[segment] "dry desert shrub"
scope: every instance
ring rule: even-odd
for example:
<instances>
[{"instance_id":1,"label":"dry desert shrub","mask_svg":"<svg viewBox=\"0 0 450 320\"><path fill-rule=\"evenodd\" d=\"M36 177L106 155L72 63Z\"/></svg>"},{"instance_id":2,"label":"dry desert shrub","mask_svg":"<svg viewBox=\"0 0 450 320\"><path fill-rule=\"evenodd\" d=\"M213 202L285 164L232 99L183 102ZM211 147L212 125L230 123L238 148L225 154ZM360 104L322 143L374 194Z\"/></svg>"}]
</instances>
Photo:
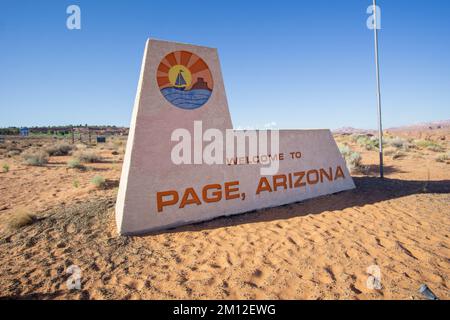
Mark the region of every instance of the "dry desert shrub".
<instances>
[{"instance_id":1,"label":"dry desert shrub","mask_svg":"<svg viewBox=\"0 0 450 320\"><path fill-rule=\"evenodd\" d=\"M392 158L393 160L403 158L407 155L406 154L399 150L395 151L392 155Z\"/></svg>"},{"instance_id":2,"label":"dry desert shrub","mask_svg":"<svg viewBox=\"0 0 450 320\"><path fill-rule=\"evenodd\" d=\"M437 144L433 144L435 145L431 145L426 148L429 150L435 152L442 152L446 150L441 146Z\"/></svg>"},{"instance_id":3,"label":"dry desert shrub","mask_svg":"<svg viewBox=\"0 0 450 320\"><path fill-rule=\"evenodd\" d=\"M48 163L48 153L43 150L37 149L29 149L22 153L22 157L24 161L27 165L36 166L42 166Z\"/></svg>"},{"instance_id":4,"label":"dry desert shrub","mask_svg":"<svg viewBox=\"0 0 450 320\"><path fill-rule=\"evenodd\" d=\"M383 149L383 154L386 156L390 156L394 154L397 150L393 147L390 147Z\"/></svg>"},{"instance_id":5,"label":"dry desert shrub","mask_svg":"<svg viewBox=\"0 0 450 320\"><path fill-rule=\"evenodd\" d=\"M411 147L411 143L406 140L399 137L397 137L393 138L387 139L387 144L398 150L408 151Z\"/></svg>"},{"instance_id":6,"label":"dry desert shrub","mask_svg":"<svg viewBox=\"0 0 450 320\"><path fill-rule=\"evenodd\" d=\"M346 160L347 165L349 169L353 172L361 172L363 168L361 161L362 161L362 157L361 157L360 153L356 152L351 152L349 156Z\"/></svg>"},{"instance_id":7,"label":"dry desert shrub","mask_svg":"<svg viewBox=\"0 0 450 320\"><path fill-rule=\"evenodd\" d=\"M19 149L13 149L7 152L7 157L13 157L21 154L21 150Z\"/></svg>"},{"instance_id":8,"label":"dry desert shrub","mask_svg":"<svg viewBox=\"0 0 450 320\"><path fill-rule=\"evenodd\" d=\"M80 150L75 153L74 154L75 159L77 159L82 163L97 163L102 161L102 159L100 155L99 155L95 152L91 150Z\"/></svg>"},{"instance_id":9,"label":"dry desert shrub","mask_svg":"<svg viewBox=\"0 0 450 320\"><path fill-rule=\"evenodd\" d=\"M87 149L87 145L82 143L78 143L77 145L76 143L75 149L78 150L83 150Z\"/></svg>"},{"instance_id":10,"label":"dry desert shrub","mask_svg":"<svg viewBox=\"0 0 450 320\"><path fill-rule=\"evenodd\" d=\"M116 139L112 141L114 142L113 143L115 146L116 147L118 148L124 146L124 141L122 140Z\"/></svg>"},{"instance_id":11,"label":"dry desert shrub","mask_svg":"<svg viewBox=\"0 0 450 320\"><path fill-rule=\"evenodd\" d=\"M352 172L362 172L364 171L364 167L362 164L362 158L360 154L360 153L352 151L348 145L343 145L345 146L339 146L339 149L346 162L348 169Z\"/></svg>"},{"instance_id":12,"label":"dry desert shrub","mask_svg":"<svg viewBox=\"0 0 450 320\"><path fill-rule=\"evenodd\" d=\"M69 154L74 148L74 146L70 144L66 143L62 142L64 143L58 143L54 145L50 146L49 145L46 149L46 152L51 156L64 156Z\"/></svg>"},{"instance_id":13,"label":"dry desert shrub","mask_svg":"<svg viewBox=\"0 0 450 320\"><path fill-rule=\"evenodd\" d=\"M67 163L67 167L73 169L84 169L85 167L85 166L81 164L80 160L77 158L72 158L74 159L70 159Z\"/></svg>"},{"instance_id":14,"label":"dry desert shrub","mask_svg":"<svg viewBox=\"0 0 450 320\"><path fill-rule=\"evenodd\" d=\"M363 147L367 150L374 150L378 147L379 143L378 142L378 138L374 136L365 134L354 134L356 135L352 135L351 140L355 143L362 147Z\"/></svg>"},{"instance_id":15,"label":"dry desert shrub","mask_svg":"<svg viewBox=\"0 0 450 320\"><path fill-rule=\"evenodd\" d=\"M431 151L438 152L442 152L446 150L440 145L433 141L429 140L415 140L414 143L417 147L430 150Z\"/></svg>"},{"instance_id":16,"label":"dry desert shrub","mask_svg":"<svg viewBox=\"0 0 450 320\"><path fill-rule=\"evenodd\" d=\"M91 181L96 187L100 189L105 187L106 186L106 182L105 178L99 175L97 175L93 177Z\"/></svg>"},{"instance_id":17,"label":"dry desert shrub","mask_svg":"<svg viewBox=\"0 0 450 320\"><path fill-rule=\"evenodd\" d=\"M33 223L36 221L36 216L32 214L31 214L24 209L18 209L18 210L14 212L11 216L8 221L8 227L13 230L16 230Z\"/></svg>"},{"instance_id":18,"label":"dry desert shrub","mask_svg":"<svg viewBox=\"0 0 450 320\"><path fill-rule=\"evenodd\" d=\"M2 167L2 171L5 173L9 172L10 167L9 166L7 163L4 163Z\"/></svg>"},{"instance_id":19,"label":"dry desert shrub","mask_svg":"<svg viewBox=\"0 0 450 320\"><path fill-rule=\"evenodd\" d=\"M441 154L437 156L435 160L437 161L435 162L447 162L447 164L450 159L450 152L446 154Z\"/></svg>"}]
</instances>

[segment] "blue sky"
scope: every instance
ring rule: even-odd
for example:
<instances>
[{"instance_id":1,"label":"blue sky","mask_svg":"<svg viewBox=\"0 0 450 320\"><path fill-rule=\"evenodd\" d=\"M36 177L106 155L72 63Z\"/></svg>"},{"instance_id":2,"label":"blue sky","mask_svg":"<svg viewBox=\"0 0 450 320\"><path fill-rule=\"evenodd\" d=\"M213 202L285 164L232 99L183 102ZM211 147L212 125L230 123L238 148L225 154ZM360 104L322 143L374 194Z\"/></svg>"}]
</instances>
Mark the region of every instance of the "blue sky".
<instances>
[{"instance_id":1,"label":"blue sky","mask_svg":"<svg viewBox=\"0 0 450 320\"><path fill-rule=\"evenodd\" d=\"M0 0L0 126L21 126L75 124L100 124L129 125L145 41L149 37L209 46L218 48L232 120L235 127L260 127L273 122L280 128L335 128L346 126L373 128L377 126L373 45L373 32L366 27L368 0L262 1L144 1L132 0L126 1ZM380 51L383 121L385 128L425 121L450 119L450 2L446 0L420 1L378 1L381 11ZM75 3L81 7L82 30L66 29L66 7Z\"/></svg>"}]
</instances>

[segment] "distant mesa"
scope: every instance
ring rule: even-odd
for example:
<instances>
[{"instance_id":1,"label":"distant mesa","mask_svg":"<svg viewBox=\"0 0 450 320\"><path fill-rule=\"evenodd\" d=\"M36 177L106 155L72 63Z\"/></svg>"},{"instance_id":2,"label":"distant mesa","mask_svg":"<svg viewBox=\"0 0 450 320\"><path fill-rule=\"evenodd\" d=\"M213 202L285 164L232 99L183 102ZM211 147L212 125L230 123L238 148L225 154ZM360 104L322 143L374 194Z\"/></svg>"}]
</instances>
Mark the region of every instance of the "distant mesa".
<instances>
[{"instance_id":1,"label":"distant mesa","mask_svg":"<svg viewBox=\"0 0 450 320\"><path fill-rule=\"evenodd\" d=\"M213 90L209 88L207 82L204 81L204 78L200 77L198 77L196 82L192 85L191 90L195 90L199 89L212 91Z\"/></svg>"}]
</instances>

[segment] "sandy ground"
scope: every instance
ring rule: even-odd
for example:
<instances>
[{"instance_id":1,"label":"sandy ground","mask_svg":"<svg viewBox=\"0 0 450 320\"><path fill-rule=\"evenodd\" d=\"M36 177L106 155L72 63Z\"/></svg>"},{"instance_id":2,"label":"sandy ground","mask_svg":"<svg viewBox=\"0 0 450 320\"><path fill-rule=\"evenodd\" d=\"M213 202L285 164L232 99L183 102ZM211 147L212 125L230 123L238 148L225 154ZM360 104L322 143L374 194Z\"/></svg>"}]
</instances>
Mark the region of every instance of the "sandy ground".
<instances>
[{"instance_id":1,"label":"sandy ground","mask_svg":"<svg viewBox=\"0 0 450 320\"><path fill-rule=\"evenodd\" d=\"M108 148L99 151L106 159L105 163L90 164L85 171L65 168L68 157L52 157L46 167L27 167L20 163L20 157L0 158L0 164L8 162L11 171L0 174L0 293L3 298L72 299L380 299L422 299L417 290L424 282L442 299L449 299L450 255L450 162L435 162L436 152L415 149L399 160L386 157L386 180L375 179L377 153L352 146L361 152L366 169L364 174L354 174L357 189L289 205L196 224L142 237L119 237L115 231L114 206L120 172L122 154L113 156ZM7 222L19 207L38 213L39 221L18 230L8 229ZM70 274L65 273L70 265L77 265L81 270L81 290L68 290L66 283ZM381 289L372 289L367 286L370 268L380 270ZM89 181L98 173L107 179L107 188L98 190ZM447 139L442 144L447 146L450 135L446 131ZM346 141L347 137L337 137L338 142Z\"/></svg>"}]
</instances>

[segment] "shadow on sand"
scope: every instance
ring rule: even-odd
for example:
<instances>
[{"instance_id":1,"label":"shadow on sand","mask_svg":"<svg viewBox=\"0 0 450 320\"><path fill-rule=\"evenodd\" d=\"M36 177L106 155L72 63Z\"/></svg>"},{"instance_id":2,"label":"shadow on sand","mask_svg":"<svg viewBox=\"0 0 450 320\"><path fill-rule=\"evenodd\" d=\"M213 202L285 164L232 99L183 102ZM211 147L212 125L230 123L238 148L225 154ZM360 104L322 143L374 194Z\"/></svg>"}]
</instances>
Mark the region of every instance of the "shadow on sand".
<instances>
[{"instance_id":1,"label":"shadow on sand","mask_svg":"<svg viewBox=\"0 0 450 320\"><path fill-rule=\"evenodd\" d=\"M165 233L174 233L190 231L201 231L244 224L287 219L295 217L318 214L328 211L334 211L357 206L362 206L401 197L415 194L434 193L450 193L450 180L434 181L417 181L370 177L353 177L354 181L356 185L356 189L306 200L299 202L266 209L257 210L226 217L220 217L207 221L192 224L162 231L148 233L147 235L155 235Z\"/></svg>"},{"instance_id":2,"label":"shadow on sand","mask_svg":"<svg viewBox=\"0 0 450 320\"><path fill-rule=\"evenodd\" d=\"M56 290L58 291L47 293L35 293L22 295L0 296L0 300L52 300L64 297L64 299L67 299L67 291L61 290ZM85 300L90 299L89 292L85 290L80 291L76 290L73 290L69 292L73 295L68 299Z\"/></svg>"}]
</instances>

